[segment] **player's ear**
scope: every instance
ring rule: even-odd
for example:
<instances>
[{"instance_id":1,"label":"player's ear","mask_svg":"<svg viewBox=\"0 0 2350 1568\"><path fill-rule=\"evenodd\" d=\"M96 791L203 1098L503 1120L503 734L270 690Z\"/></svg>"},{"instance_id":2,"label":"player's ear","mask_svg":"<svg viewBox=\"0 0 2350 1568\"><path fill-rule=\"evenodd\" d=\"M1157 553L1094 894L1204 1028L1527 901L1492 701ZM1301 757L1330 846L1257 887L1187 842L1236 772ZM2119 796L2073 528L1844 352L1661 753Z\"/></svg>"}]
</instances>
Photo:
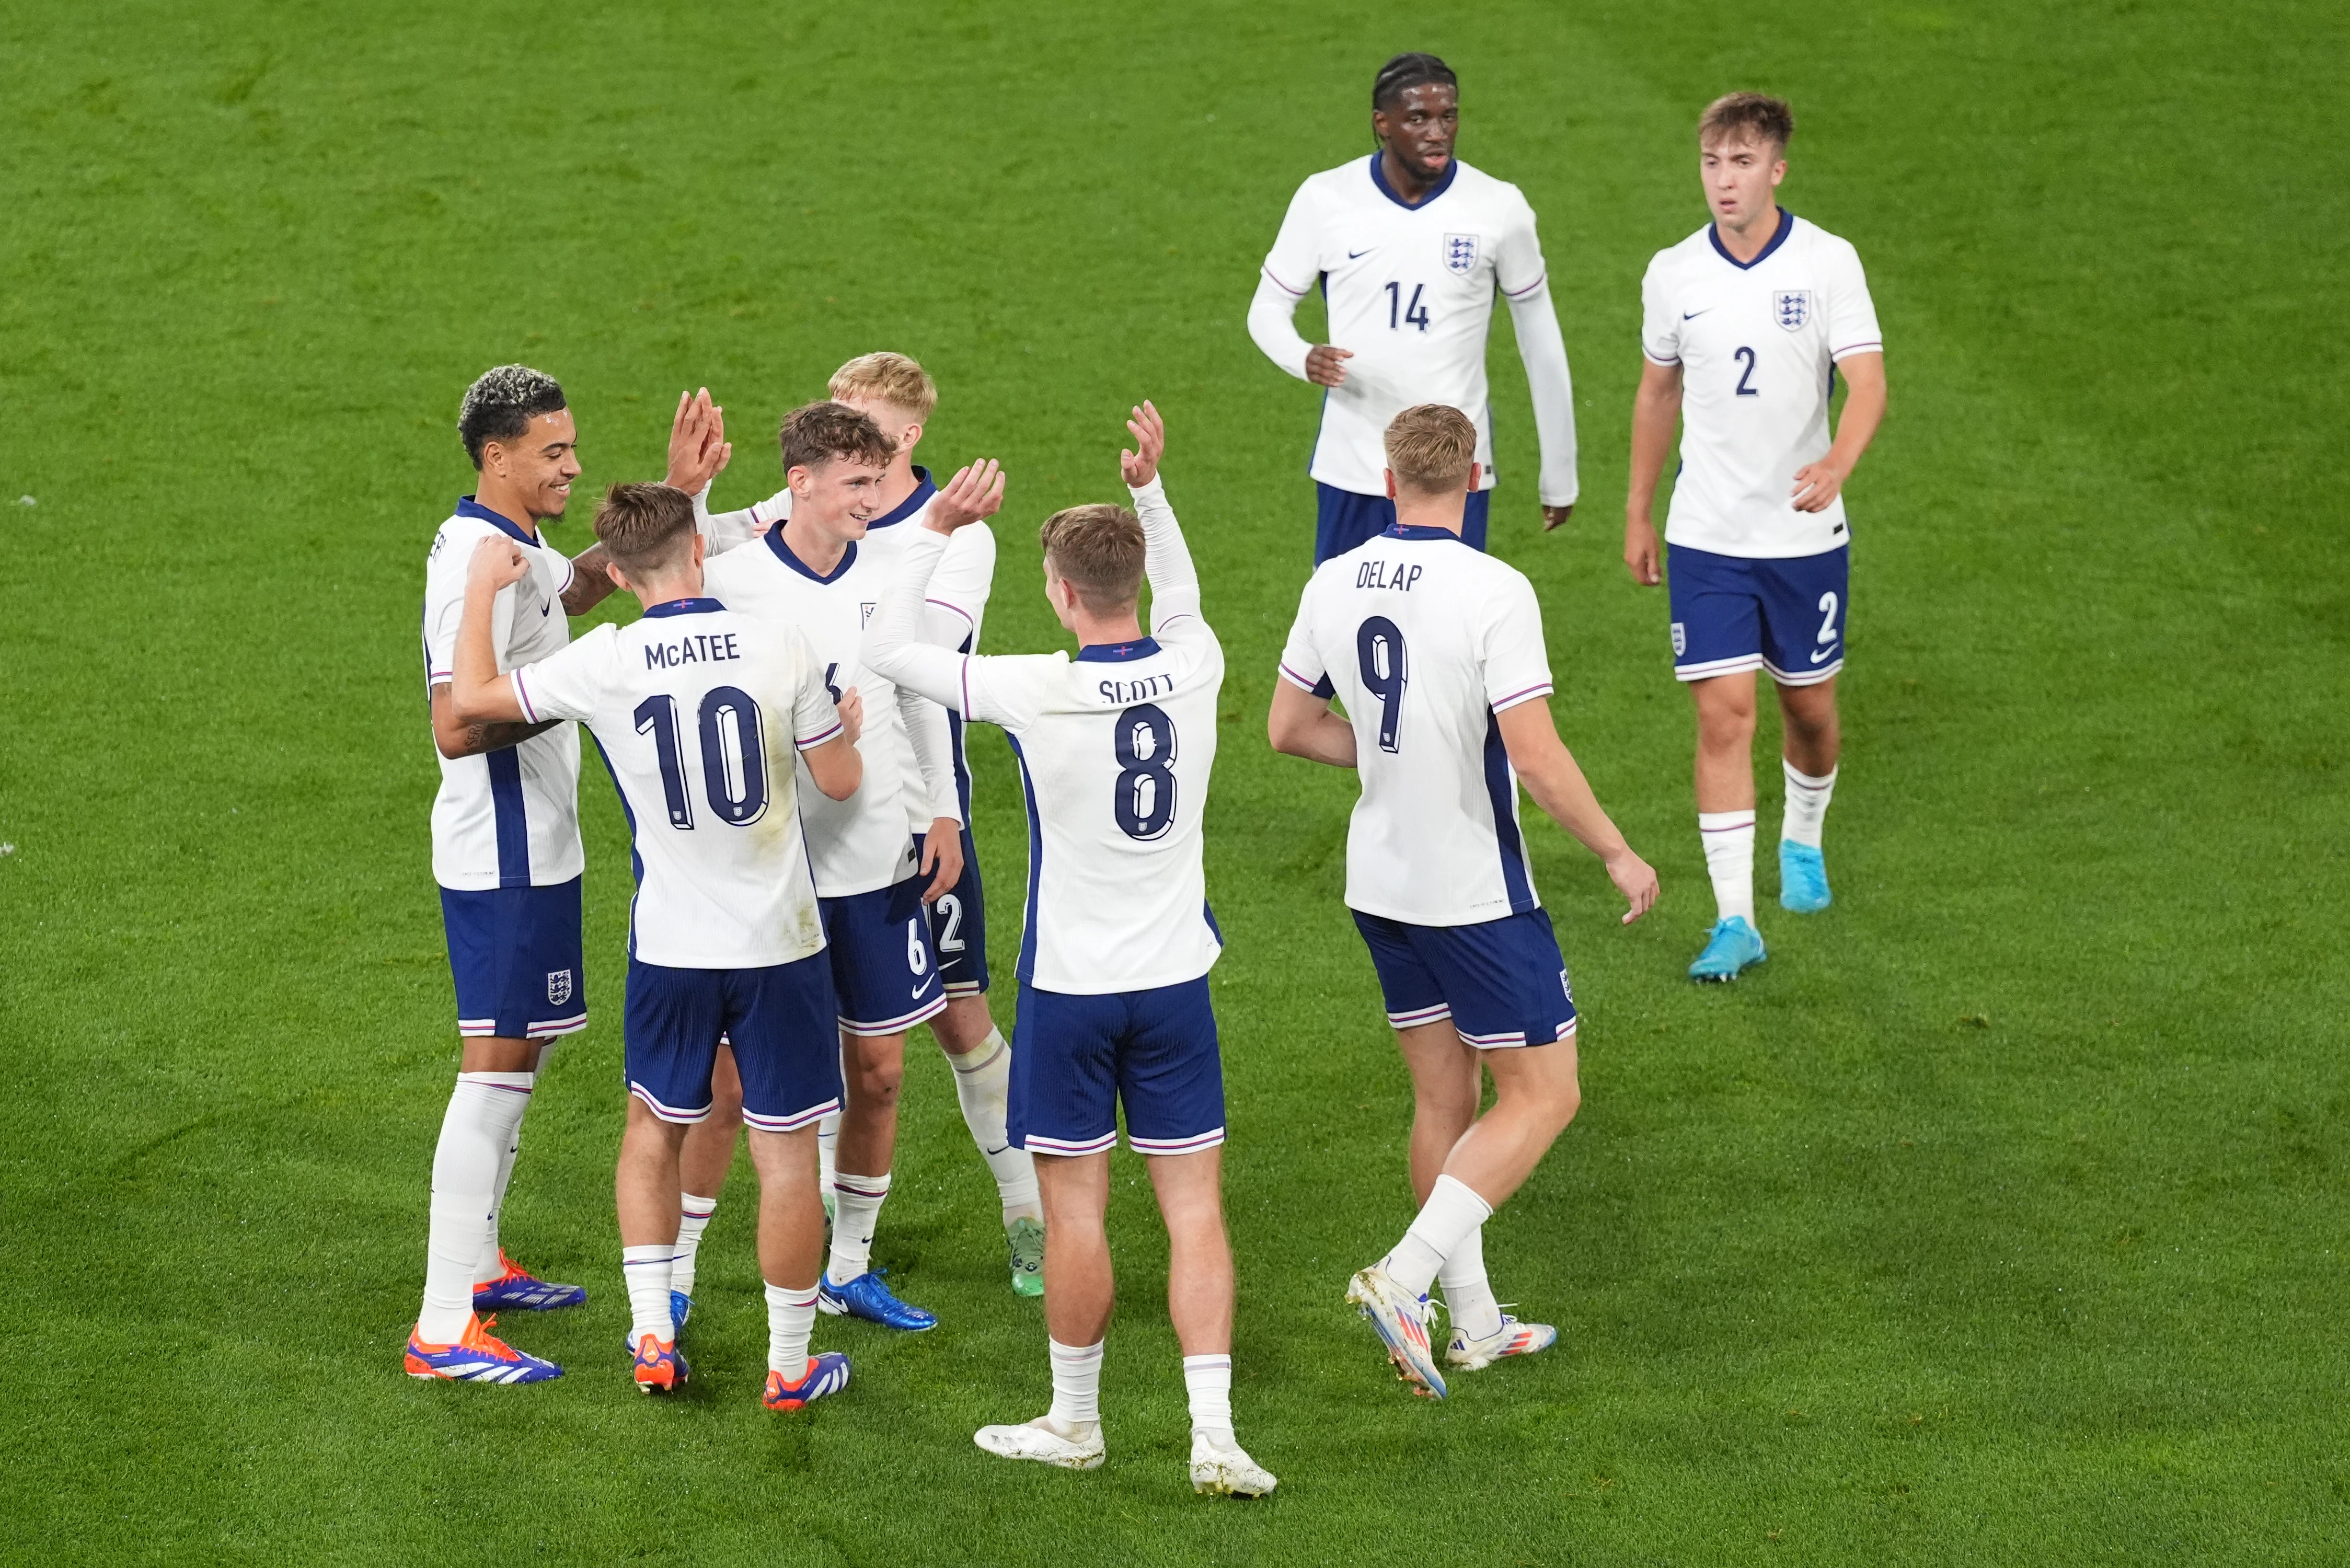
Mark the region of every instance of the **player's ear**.
<instances>
[{"instance_id":1,"label":"player's ear","mask_svg":"<svg viewBox=\"0 0 2350 1568\"><path fill-rule=\"evenodd\" d=\"M1383 480L1387 497L1392 501L1397 497L1398 493L1395 476L1391 469L1383 469Z\"/></svg>"},{"instance_id":2,"label":"player's ear","mask_svg":"<svg viewBox=\"0 0 2350 1568\"><path fill-rule=\"evenodd\" d=\"M1466 489L1472 493L1478 490L1482 477L1482 464L1472 462L1469 473Z\"/></svg>"}]
</instances>

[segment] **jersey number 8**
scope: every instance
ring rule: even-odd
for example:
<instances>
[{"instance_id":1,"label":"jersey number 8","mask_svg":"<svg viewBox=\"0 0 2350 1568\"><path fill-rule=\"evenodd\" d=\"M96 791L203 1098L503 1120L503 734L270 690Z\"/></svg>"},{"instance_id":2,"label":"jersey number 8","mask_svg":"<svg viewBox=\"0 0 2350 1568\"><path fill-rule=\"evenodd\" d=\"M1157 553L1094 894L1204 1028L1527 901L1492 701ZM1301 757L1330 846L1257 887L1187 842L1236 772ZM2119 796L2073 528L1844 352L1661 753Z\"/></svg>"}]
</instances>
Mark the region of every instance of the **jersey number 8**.
<instances>
[{"instance_id":1,"label":"jersey number 8","mask_svg":"<svg viewBox=\"0 0 2350 1568\"><path fill-rule=\"evenodd\" d=\"M1120 770L1116 782L1113 807L1117 824L1129 837L1145 842L1164 836L1173 826L1178 790L1172 766L1177 755L1176 731L1170 717L1156 704L1144 703L1123 710L1115 720L1114 745Z\"/></svg>"},{"instance_id":2,"label":"jersey number 8","mask_svg":"<svg viewBox=\"0 0 2350 1568\"><path fill-rule=\"evenodd\" d=\"M764 813L768 797L762 717L756 702L738 688L721 686L707 691L699 709L699 728L705 796L720 820L739 827L755 822ZM695 826L685 783L676 699L669 694L657 694L643 701L633 712L637 732L653 734L670 825L674 828L690 832Z\"/></svg>"}]
</instances>

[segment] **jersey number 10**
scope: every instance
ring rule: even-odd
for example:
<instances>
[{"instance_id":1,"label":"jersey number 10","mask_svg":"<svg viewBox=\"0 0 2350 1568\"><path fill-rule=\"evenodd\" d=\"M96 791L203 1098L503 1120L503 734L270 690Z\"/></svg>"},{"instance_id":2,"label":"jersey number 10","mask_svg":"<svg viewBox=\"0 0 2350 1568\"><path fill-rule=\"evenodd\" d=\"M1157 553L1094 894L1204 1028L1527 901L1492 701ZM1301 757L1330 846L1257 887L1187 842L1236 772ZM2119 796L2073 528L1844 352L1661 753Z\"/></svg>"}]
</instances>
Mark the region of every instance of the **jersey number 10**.
<instances>
[{"instance_id":1,"label":"jersey number 10","mask_svg":"<svg viewBox=\"0 0 2350 1568\"><path fill-rule=\"evenodd\" d=\"M720 686L708 691L700 706L698 724L705 796L721 821L742 827L763 815L768 795L761 711L754 701L738 688ZM670 824L673 828L691 832L695 825L685 782L676 698L668 694L657 694L643 701L633 712L637 732L653 734Z\"/></svg>"}]
</instances>

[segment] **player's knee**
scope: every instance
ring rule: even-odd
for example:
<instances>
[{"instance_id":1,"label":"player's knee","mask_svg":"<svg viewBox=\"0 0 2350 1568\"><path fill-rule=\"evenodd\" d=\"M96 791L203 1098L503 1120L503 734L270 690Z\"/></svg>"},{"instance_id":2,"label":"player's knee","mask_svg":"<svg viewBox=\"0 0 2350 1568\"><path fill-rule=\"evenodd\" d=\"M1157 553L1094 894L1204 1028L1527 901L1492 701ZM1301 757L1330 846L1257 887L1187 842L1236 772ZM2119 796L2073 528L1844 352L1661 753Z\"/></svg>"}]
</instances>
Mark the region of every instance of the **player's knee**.
<instances>
[{"instance_id":1,"label":"player's knee","mask_svg":"<svg viewBox=\"0 0 2350 1568\"><path fill-rule=\"evenodd\" d=\"M1709 748L1721 749L1743 746L1750 742L1755 727L1755 714L1752 703L1737 704L1724 702L1701 709L1699 717L1700 742Z\"/></svg>"},{"instance_id":2,"label":"player's knee","mask_svg":"<svg viewBox=\"0 0 2350 1568\"><path fill-rule=\"evenodd\" d=\"M851 1097L860 1105L879 1107L894 1106L901 1086L903 1073L902 1061L858 1064L850 1074L848 1086Z\"/></svg>"}]
</instances>

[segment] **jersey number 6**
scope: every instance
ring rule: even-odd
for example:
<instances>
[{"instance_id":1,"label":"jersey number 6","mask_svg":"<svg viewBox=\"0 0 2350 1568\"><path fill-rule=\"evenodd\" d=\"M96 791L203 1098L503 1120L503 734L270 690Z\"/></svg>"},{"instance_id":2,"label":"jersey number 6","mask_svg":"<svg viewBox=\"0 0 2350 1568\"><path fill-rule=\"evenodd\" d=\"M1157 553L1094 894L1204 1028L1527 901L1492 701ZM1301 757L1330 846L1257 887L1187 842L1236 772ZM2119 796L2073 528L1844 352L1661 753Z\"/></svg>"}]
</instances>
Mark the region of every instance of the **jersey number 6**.
<instances>
[{"instance_id":1,"label":"jersey number 6","mask_svg":"<svg viewBox=\"0 0 2350 1568\"><path fill-rule=\"evenodd\" d=\"M1357 630L1358 670L1364 687L1381 700L1378 741L1380 750L1395 754L1399 749L1399 726L1408 679L1407 655L1401 629L1386 617L1373 616L1364 620Z\"/></svg>"},{"instance_id":2,"label":"jersey number 6","mask_svg":"<svg viewBox=\"0 0 2350 1568\"><path fill-rule=\"evenodd\" d=\"M1177 754L1177 735L1170 718L1156 704L1145 703L1124 709L1115 719L1115 751L1119 768L1113 804L1115 818L1122 831L1134 839L1147 841L1163 836L1173 826L1177 797L1176 780L1171 769Z\"/></svg>"},{"instance_id":3,"label":"jersey number 6","mask_svg":"<svg viewBox=\"0 0 2350 1568\"><path fill-rule=\"evenodd\" d=\"M768 798L762 718L758 705L744 691L728 685L708 691L699 709L699 729L706 798L720 819L733 826L746 826L762 816ZM685 784L676 700L665 692L647 698L633 712L637 733L652 732L671 826L690 832L695 826Z\"/></svg>"}]
</instances>

